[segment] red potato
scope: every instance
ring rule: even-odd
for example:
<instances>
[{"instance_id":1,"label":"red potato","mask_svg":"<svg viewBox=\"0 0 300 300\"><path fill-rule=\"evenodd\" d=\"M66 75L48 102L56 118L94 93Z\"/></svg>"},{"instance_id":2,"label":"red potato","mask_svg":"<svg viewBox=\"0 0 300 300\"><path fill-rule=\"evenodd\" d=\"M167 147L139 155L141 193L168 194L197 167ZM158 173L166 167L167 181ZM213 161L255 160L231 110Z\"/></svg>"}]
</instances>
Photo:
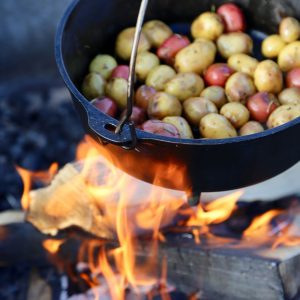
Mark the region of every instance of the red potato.
<instances>
[{"instance_id":1,"label":"red potato","mask_svg":"<svg viewBox=\"0 0 300 300\"><path fill-rule=\"evenodd\" d=\"M286 80L286 84L288 88L290 88L295 87L300 88L300 68L295 68L287 73Z\"/></svg>"},{"instance_id":2,"label":"red potato","mask_svg":"<svg viewBox=\"0 0 300 300\"><path fill-rule=\"evenodd\" d=\"M204 76L205 81L207 85L212 86L218 86L225 87L226 82L230 76L234 73L234 70L227 65L229 64L223 63L217 63L212 65L205 71Z\"/></svg>"},{"instance_id":3,"label":"red potato","mask_svg":"<svg viewBox=\"0 0 300 300\"><path fill-rule=\"evenodd\" d=\"M244 14L242 10L236 5L232 3L227 3L223 5L222 5L218 8L217 12L222 18L224 22L225 26L225 31L228 32L236 32L240 31L244 32L246 29L246 22Z\"/></svg>"},{"instance_id":4,"label":"red potato","mask_svg":"<svg viewBox=\"0 0 300 300\"><path fill-rule=\"evenodd\" d=\"M257 121L262 123L266 122L271 114L278 106L276 97L272 94L265 92L259 92L252 96L247 100L247 107L250 112L252 118Z\"/></svg>"},{"instance_id":5,"label":"red potato","mask_svg":"<svg viewBox=\"0 0 300 300\"><path fill-rule=\"evenodd\" d=\"M129 74L129 67L126 65L120 65L113 69L111 76L111 79L116 78L123 78L127 80L128 80Z\"/></svg>"},{"instance_id":6,"label":"red potato","mask_svg":"<svg viewBox=\"0 0 300 300\"><path fill-rule=\"evenodd\" d=\"M177 34L175 34L171 36L158 48L157 52L157 56L162 60L169 64L174 64L176 54L182 49L189 45L190 43L189 39L185 36Z\"/></svg>"},{"instance_id":7,"label":"red potato","mask_svg":"<svg viewBox=\"0 0 300 300\"><path fill-rule=\"evenodd\" d=\"M149 102L150 100L157 92L154 88L146 85L141 85L137 90L135 94L135 104L140 107L147 111Z\"/></svg>"},{"instance_id":8,"label":"red potato","mask_svg":"<svg viewBox=\"0 0 300 300\"><path fill-rule=\"evenodd\" d=\"M107 97L103 98L97 98L93 100L92 101L91 103L99 110L104 113L112 117L115 117L117 113L117 104L111 99Z\"/></svg>"},{"instance_id":9,"label":"red potato","mask_svg":"<svg viewBox=\"0 0 300 300\"><path fill-rule=\"evenodd\" d=\"M180 136L178 129L174 126L174 125L157 120L149 120L142 124L141 129L148 132L155 134L161 135L169 137L179 138Z\"/></svg>"},{"instance_id":10,"label":"red potato","mask_svg":"<svg viewBox=\"0 0 300 300\"><path fill-rule=\"evenodd\" d=\"M135 124L133 125L137 126L145 122L147 118L146 115L146 111L143 109L139 107L135 106L133 106L132 110L132 114L130 118L130 120ZM127 111L127 109L126 109L122 112L121 116L121 119L126 115Z\"/></svg>"}]
</instances>

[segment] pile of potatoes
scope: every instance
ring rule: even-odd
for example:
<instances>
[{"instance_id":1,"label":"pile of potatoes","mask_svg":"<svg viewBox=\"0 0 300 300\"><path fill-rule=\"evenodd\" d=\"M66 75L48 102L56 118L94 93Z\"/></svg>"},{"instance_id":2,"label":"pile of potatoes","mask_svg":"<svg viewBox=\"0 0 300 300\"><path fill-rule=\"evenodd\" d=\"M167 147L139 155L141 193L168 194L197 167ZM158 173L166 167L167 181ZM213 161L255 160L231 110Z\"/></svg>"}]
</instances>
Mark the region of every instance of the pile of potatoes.
<instances>
[{"instance_id":1,"label":"pile of potatoes","mask_svg":"<svg viewBox=\"0 0 300 300\"><path fill-rule=\"evenodd\" d=\"M174 33L168 25L158 20L147 21L144 25L139 44L136 66L136 80L135 103L131 119L138 128L155 134L180 138L206 138L215 139L242 136L257 133L283 124L300 116L300 24L295 18L289 17L283 18L280 24L278 34L270 35L263 41L261 50L266 60L259 61L251 55L253 50L253 40L246 32L246 22L242 10L232 2L221 6L214 12L203 12L192 23L190 37ZM89 73L83 81L82 92L101 111L115 118L120 118L126 113L127 87L129 72L128 63L130 59L135 31L133 27L125 29L117 36L115 49L116 57L106 54L98 54L89 65Z\"/></svg>"}]
</instances>

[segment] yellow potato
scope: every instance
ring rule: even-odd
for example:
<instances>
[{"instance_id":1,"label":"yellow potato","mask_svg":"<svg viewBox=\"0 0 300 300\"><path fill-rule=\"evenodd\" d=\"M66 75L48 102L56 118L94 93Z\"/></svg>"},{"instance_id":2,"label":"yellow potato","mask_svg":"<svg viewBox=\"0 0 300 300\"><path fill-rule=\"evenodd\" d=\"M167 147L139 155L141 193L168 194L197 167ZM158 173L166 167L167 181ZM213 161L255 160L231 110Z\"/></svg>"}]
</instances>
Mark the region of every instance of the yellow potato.
<instances>
[{"instance_id":1,"label":"yellow potato","mask_svg":"<svg viewBox=\"0 0 300 300\"><path fill-rule=\"evenodd\" d=\"M224 29L224 24L221 16L215 13L211 12L206 12L204 13L203 13L194 20L191 27L191 31L192 35L195 39L198 38L203 38L211 40L215 40L223 33Z\"/></svg>"},{"instance_id":2,"label":"yellow potato","mask_svg":"<svg viewBox=\"0 0 300 300\"><path fill-rule=\"evenodd\" d=\"M155 67L159 65L160 62L158 57L154 54L150 52L146 51L142 52L140 52L137 56L136 65L136 69L135 69L137 77L139 80L144 81L148 75L151 70Z\"/></svg>"},{"instance_id":3,"label":"yellow potato","mask_svg":"<svg viewBox=\"0 0 300 300\"><path fill-rule=\"evenodd\" d=\"M285 89L279 94L278 99L279 97L279 101L282 105L289 104L300 104L300 88L292 87L294 88L289 88Z\"/></svg>"},{"instance_id":4,"label":"yellow potato","mask_svg":"<svg viewBox=\"0 0 300 300\"><path fill-rule=\"evenodd\" d=\"M127 105L127 89L128 85L127 81L123 78L113 78L113 79L109 81L106 87L106 95L114 100L120 109L125 109Z\"/></svg>"},{"instance_id":5,"label":"yellow potato","mask_svg":"<svg viewBox=\"0 0 300 300\"><path fill-rule=\"evenodd\" d=\"M275 34L269 36L263 41L262 46L262 52L265 57L269 58L273 58L277 57L286 44L280 35Z\"/></svg>"},{"instance_id":6,"label":"yellow potato","mask_svg":"<svg viewBox=\"0 0 300 300\"><path fill-rule=\"evenodd\" d=\"M280 35L284 42L289 43L293 42L299 39L300 37L300 24L297 19L296 19L292 17L285 17L281 22L279 27L279 31Z\"/></svg>"},{"instance_id":7,"label":"yellow potato","mask_svg":"<svg viewBox=\"0 0 300 300\"><path fill-rule=\"evenodd\" d=\"M217 47L219 52L224 58L228 59L232 55L240 53L249 54L252 52L253 48L253 42L250 36L245 33L239 32L232 32L234 33L229 33L221 35L218 39L217 42Z\"/></svg>"},{"instance_id":8,"label":"yellow potato","mask_svg":"<svg viewBox=\"0 0 300 300\"><path fill-rule=\"evenodd\" d=\"M105 80L100 74L96 73L89 73L84 79L82 86L82 92L85 97L90 100L104 95L106 82Z\"/></svg>"},{"instance_id":9,"label":"yellow potato","mask_svg":"<svg viewBox=\"0 0 300 300\"><path fill-rule=\"evenodd\" d=\"M146 79L146 85L152 87L158 91L160 91L164 90L165 86L166 83L170 80L175 77L176 73L170 66L164 65L161 65L154 67L149 73Z\"/></svg>"},{"instance_id":10,"label":"yellow potato","mask_svg":"<svg viewBox=\"0 0 300 300\"><path fill-rule=\"evenodd\" d=\"M291 104L286 104L288 105L283 105L277 108L270 116L267 122L268 129L269 128L273 128L282 125L299 117L300 117L300 105L298 104L295 105Z\"/></svg>"},{"instance_id":11,"label":"yellow potato","mask_svg":"<svg viewBox=\"0 0 300 300\"><path fill-rule=\"evenodd\" d=\"M118 56L124 60L128 60L130 59L132 50L135 32L135 27L130 27L132 28L123 29L125 30L121 31L117 37L116 42L116 52ZM148 51L151 47L151 45L145 34L142 31L140 38L139 46L138 48L138 52Z\"/></svg>"},{"instance_id":12,"label":"yellow potato","mask_svg":"<svg viewBox=\"0 0 300 300\"><path fill-rule=\"evenodd\" d=\"M206 88L205 88L200 95L200 97L203 97L209 100L215 104L217 108L221 108L227 101L226 94L225 96L225 91L222 87L218 86L210 86Z\"/></svg>"},{"instance_id":13,"label":"yellow potato","mask_svg":"<svg viewBox=\"0 0 300 300\"><path fill-rule=\"evenodd\" d=\"M194 137L190 126L186 120L182 117L174 116L170 116L172 117L165 117L163 120L163 122L168 123L173 125L177 128L181 138L188 138L193 139Z\"/></svg>"},{"instance_id":14,"label":"yellow potato","mask_svg":"<svg viewBox=\"0 0 300 300\"><path fill-rule=\"evenodd\" d=\"M219 111L218 110L214 103L207 99L199 97L193 97L195 98L190 98L186 100L183 104L183 106L184 114L187 120L192 124L196 126L198 126L200 121L206 114L211 113L216 113Z\"/></svg>"},{"instance_id":15,"label":"yellow potato","mask_svg":"<svg viewBox=\"0 0 300 300\"><path fill-rule=\"evenodd\" d=\"M236 72L238 73L235 73L228 79L226 83L225 90L226 95L229 102L238 102L245 103L248 98L256 93L256 89L254 83L252 79L249 75L246 74L241 72Z\"/></svg>"},{"instance_id":16,"label":"yellow potato","mask_svg":"<svg viewBox=\"0 0 300 300\"><path fill-rule=\"evenodd\" d=\"M278 62L279 66L282 71L287 72L295 68L296 68L300 67L300 41L297 41L290 44L286 45L280 53L278 57Z\"/></svg>"},{"instance_id":17,"label":"yellow potato","mask_svg":"<svg viewBox=\"0 0 300 300\"><path fill-rule=\"evenodd\" d=\"M158 92L151 98L149 103L148 106L148 114L150 118L159 119L161 120L168 116L181 116L182 112L182 107L180 101L175 97L164 92Z\"/></svg>"},{"instance_id":18,"label":"yellow potato","mask_svg":"<svg viewBox=\"0 0 300 300\"><path fill-rule=\"evenodd\" d=\"M168 38L173 34L172 30L168 25L161 21L157 20L153 20L145 23L143 27L143 31L152 45L153 46L157 48Z\"/></svg>"},{"instance_id":19,"label":"yellow potato","mask_svg":"<svg viewBox=\"0 0 300 300\"><path fill-rule=\"evenodd\" d=\"M198 75L194 73L180 73L176 75L176 76L166 83L165 87L165 91L170 94L175 96L176 97L181 101L183 101L191 97L199 96L199 95L204 88L204 82L202 78Z\"/></svg>"},{"instance_id":20,"label":"yellow potato","mask_svg":"<svg viewBox=\"0 0 300 300\"><path fill-rule=\"evenodd\" d=\"M117 65L115 58L109 55L97 55L92 61L90 64L89 69L90 72L95 72L100 74L104 77L103 78L107 79L110 77L113 70Z\"/></svg>"},{"instance_id":21,"label":"yellow potato","mask_svg":"<svg viewBox=\"0 0 300 300\"><path fill-rule=\"evenodd\" d=\"M254 76L254 73L259 62L258 61L258 60L253 57L249 56L250 55L239 53L241 54L235 54L229 57L227 64L234 70L238 72L242 72L247 74L252 77Z\"/></svg>"},{"instance_id":22,"label":"yellow potato","mask_svg":"<svg viewBox=\"0 0 300 300\"><path fill-rule=\"evenodd\" d=\"M283 86L283 75L278 65L278 64L271 60L267 60L260 62L257 67L254 74L254 81L258 91L263 92L267 92L275 94L279 93L282 90Z\"/></svg>"},{"instance_id":23,"label":"yellow potato","mask_svg":"<svg viewBox=\"0 0 300 300\"><path fill-rule=\"evenodd\" d=\"M256 121L250 121L243 125L238 133L242 136L249 135L261 132L265 131L264 130L263 126L258 122Z\"/></svg>"},{"instance_id":24,"label":"yellow potato","mask_svg":"<svg viewBox=\"0 0 300 300\"><path fill-rule=\"evenodd\" d=\"M189 45L178 52L175 58L175 67L177 71L182 73L187 72L193 72L198 74L202 74L205 69L206 69L214 62L216 54L216 47L213 42L204 39L200 39Z\"/></svg>"},{"instance_id":25,"label":"yellow potato","mask_svg":"<svg viewBox=\"0 0 300 300\"><path fill-rule=\"evenodd\" d=\"M225 138L236 137L237 136L237 132L233 126L231 124L224 116L214 113L210 113L205 116L201 119L199 128L202 136L205 138L214 139L221 139Z\"/></svg>"},{"instance_id":26,"label":"yellow potato","mask_svg":"<svg viewBox=\"0 0 300 300\"><path fill-rule=\"evenodd\" d=\"M233 103L228 103L223 106L220 111L220 114L227 118L235 128L239 128L249 121L250 115L249 111L248 110L243 104L236 102L231 102Z\"/></svg>"}]
</instances>

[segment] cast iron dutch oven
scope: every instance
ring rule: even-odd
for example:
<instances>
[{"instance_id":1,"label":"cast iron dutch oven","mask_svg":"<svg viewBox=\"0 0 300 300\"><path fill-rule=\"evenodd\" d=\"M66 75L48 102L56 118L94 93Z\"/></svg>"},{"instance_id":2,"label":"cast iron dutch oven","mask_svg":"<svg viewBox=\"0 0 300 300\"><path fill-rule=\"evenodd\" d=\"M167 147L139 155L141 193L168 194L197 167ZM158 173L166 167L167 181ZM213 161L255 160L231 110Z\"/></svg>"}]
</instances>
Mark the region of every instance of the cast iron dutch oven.
<instances>
[{"instance_id":1,"label":"cast iron dutch oven","mask_svg":"<svg viewBox=\"0 0 300 300\"><path fill-rule=\"evenodd\" d=\"M118 33L126 27L135 26L140 4L140 0L76 0L68 8L58 28L56 44L56 58L59 69L64 80L72 95L74 103L80 115L86 130L98 143L100 147L105 147L113 160L120 168L131 175L148 182L174 189L185 190L192 188L194 192L224 191L247 186L266 180L280 173L289 168L299 161L300 155L300 118L277 128L249 136L216 140L207 140L203 139L193 140L171 138L155 135L133 128L126 124L120 134L116 134L110 129L116 127L118 121L100 112L90 104L80 91L80 87L84 76L87 72L89 63L94 56L99 53L112 53L115 39ZM248 18L248 27L270 34L276 32L281 18L285 16L291 16L300 17L300 6L297 0L241 0L235 2L244 9ZM219 5L229 1L187 0L150 0L145 20L159 19L176 27L176 31L184 31L188 28L185 24L190 23L200 13L211 9L212 5Z\"/></svg>"}]
</instances>

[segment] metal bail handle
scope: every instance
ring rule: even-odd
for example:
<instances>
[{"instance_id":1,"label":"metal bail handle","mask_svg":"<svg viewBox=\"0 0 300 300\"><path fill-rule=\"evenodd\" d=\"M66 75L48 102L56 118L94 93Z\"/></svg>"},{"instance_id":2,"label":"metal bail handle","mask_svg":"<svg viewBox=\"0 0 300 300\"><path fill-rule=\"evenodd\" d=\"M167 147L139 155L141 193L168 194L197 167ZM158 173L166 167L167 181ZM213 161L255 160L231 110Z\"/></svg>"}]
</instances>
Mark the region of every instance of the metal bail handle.
<instances>
[{"instance_id":1,"label":"metal bail handle","mask_svg":"<svg viewBox=\"0 0 300 300\"><path fill-rule=\"evenodd\" d=\"M134 98L135 71L138 48L139 43L143 24L146 11L148 4L148 0L142 0L141 3L137 21L134 39L131 55L130 62L130 68L128 81L127 96L127 110L126 114L120 121L116 128L115 133L118 134L121 132L124 125L130 123L130 118L132 114ZM135 140L132 134L132 142L136 142L136 138Z\"/></svg>"}]
</instances>

